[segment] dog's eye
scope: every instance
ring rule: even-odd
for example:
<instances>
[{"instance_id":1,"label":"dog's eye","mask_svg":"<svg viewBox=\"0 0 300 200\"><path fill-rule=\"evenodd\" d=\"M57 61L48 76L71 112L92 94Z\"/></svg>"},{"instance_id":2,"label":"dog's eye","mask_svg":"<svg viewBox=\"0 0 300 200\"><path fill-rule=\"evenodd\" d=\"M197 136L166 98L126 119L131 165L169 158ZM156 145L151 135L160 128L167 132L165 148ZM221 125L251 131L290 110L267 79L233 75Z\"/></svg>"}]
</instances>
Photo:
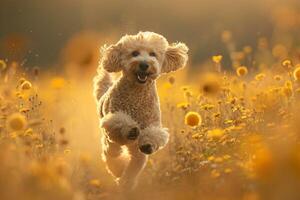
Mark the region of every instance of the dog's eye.
<instances>
[{"instance_id":1,"label":"dog's eye","mask_svg":"<svg viewBox=\"0 0 300 200\"><path fill-rule=\"evenodd\" d=\"M156 53L154 52L150 52L149 55L153 57L156 57Z\"/></svg>"},{"instance_id":2,"label":"dog's eye","mask_svg":"<svg viewBox=\"0 0 300 200\"><path fill-rule=\"evenodd\" d=\"M134 57L136 57L140 54L139 51L134 51L130 54Z\"/></svg>"}]
</instances>

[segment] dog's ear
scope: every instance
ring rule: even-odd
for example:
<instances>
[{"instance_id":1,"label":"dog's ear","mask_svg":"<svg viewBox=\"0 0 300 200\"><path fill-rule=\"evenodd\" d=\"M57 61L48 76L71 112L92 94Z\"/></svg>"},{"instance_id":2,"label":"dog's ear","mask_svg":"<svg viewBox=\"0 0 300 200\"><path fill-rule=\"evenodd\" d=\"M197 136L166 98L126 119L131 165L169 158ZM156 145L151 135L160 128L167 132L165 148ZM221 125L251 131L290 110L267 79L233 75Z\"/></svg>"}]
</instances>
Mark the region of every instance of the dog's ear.
<instances>
[{"instance_id":1,"label":"dog's ear","mask_svg":"<svg viewBox=\"0 0 300 200\"><path fill-rule=\"evenodd\" d=\"M101 47L101 56L102 54L101 64L104 69L109 72L117 72L121 71L122 68L121 63L121 49L120 45L109 45L111 46L103 45L105 46Z\"/></svg>"},{"instance_id":2,"label":"dog's ear","mask_svg":"<svg viewBox=\"0 0 300 200\"><path fill-rule=\"evenodd\" d=\"M165 58L163 63L161 72L163 73L167 73L172 71L176 71L176 70L185 66L187 62L188 58L188 53L187 55L188 49L188 47L183 43L174 43L169 46L168 46L166 51L165 54Z\"/></svg>"}]
</instances>

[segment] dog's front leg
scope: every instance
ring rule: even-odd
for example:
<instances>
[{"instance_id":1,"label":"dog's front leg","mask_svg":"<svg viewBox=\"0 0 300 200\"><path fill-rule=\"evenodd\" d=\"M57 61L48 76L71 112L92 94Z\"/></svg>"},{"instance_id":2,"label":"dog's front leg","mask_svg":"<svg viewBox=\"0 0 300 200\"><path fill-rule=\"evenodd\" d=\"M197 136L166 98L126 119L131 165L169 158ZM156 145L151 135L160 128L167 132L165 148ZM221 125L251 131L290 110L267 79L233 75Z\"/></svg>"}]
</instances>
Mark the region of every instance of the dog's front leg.
<instances>
[{"instance_id":1,"label":"dog's front leg","mask_svg":"<svg viewBox=\"0 0 300 200\"><path fill-rule=\"evenodd\" d=\"M120 179L119 178L119 183L122 189L126 191L129 191L135 188L137 184L138 178L145 166L147 161L148 156L142 153L137 149L136 144L133 145L129 146L128 145L128 150L131 157L130 156L130 160Z\"/></svg>"},{"instance_id":2,"label":"dog's front leg","mask_svg":"<svg viewBox=\"0 0 300 200\"><path fill-rule=\"evenodd\" d=\"M139 150L145 154L151 154L155 152L164 147L167 143L169 139L169 135L168 130L169 129L156 126L150 126L142 130L138 140Z\"/></svg>"},{"instance_id":3,"label":"dog's front leg","mask_svg":"<svg viewBox=\"0 0 300 200\"><path fill-rule=\"evenodd\" d=\"M114 113L109 113L102 118L101 118L100 122L100 126L104 129L109 139L110 140L117 143L121 145L127 144L131 141L133 141L137 139L140 133L140 131L138 123L131 118L130 116L123 112L119 111Z\"/></svg>"}]
</instances>

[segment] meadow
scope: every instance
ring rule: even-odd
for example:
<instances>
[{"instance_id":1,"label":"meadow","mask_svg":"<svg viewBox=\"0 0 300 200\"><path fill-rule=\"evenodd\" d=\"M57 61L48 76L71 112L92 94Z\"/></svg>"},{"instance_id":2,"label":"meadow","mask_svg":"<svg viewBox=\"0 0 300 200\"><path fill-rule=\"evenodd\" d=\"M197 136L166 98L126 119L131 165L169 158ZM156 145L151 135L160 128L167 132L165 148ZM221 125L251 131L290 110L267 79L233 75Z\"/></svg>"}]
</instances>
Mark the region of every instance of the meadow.
<instances>
[{"instance_id":1,"label":"meadow","mask_svg":"<svg viewBox=\"0 0 300 200\"><path fill-rule=\"evenodd\" d=\"M0 6L2 20L4 15L11 17L11 22L0 20L1 29L0 36L0 200L7 200L148 200L300 200L300 194L300 47L300 8L296 0L262 0L245 1L235 0L230 1L194 0L187 1L175 0L172 5L167 0L135 1L132 7L120 0L113 3L109 1L44 1L40 4L33 0L26 2L19 1L14 5L7 2ZM124 194L120 192L101 158L101 135L95 100L93 94L92 82L100 58L99 49L104 43L113 44L125 33L135 33L141 30L155 31L165 36L170 42L183 41L190 47L188 66L180 71L161 76L157 82L164 126L170 129L170 141L164 149L151 156L135 191Z\"/></svg>"},{"instance_id":2,"label":"meadow","mask_svg":"<svg viewBox=\"0 0 300 200\"><path fill-rule=\"evenodd\" d=\"M105 169L105 165L100 158L100 133L94 99L92 93L92 79L81 79L75 76L68 76L64 73L59 74L49 71L45 71L36 67L25 69L17 62L0 60L1 80L0 117L0 199L73 199L77 200L86 199L226 199L258 200L263 199L299 199L300 173L299 119L300 77L299 57L296 51L289 53L286 46L280 44L270 49L267 38L260 38L257 47L245 46L240 52L231 52L233 65L232 69L225 68L222 63L222 55L214 55L201 70L192 75L187 68L173 74L161 77L158 82L164 125L170 128L171 140L165 149L150 157L150 161L142 175L140 183L135 192L125 197L117 193L116 185ZM230 46L233 41L230 31L224 31L221 36L226 44ZM254 61L268 53L271 65L264 64L265 58L258 63Z\"/></svg>"}]
</instances>

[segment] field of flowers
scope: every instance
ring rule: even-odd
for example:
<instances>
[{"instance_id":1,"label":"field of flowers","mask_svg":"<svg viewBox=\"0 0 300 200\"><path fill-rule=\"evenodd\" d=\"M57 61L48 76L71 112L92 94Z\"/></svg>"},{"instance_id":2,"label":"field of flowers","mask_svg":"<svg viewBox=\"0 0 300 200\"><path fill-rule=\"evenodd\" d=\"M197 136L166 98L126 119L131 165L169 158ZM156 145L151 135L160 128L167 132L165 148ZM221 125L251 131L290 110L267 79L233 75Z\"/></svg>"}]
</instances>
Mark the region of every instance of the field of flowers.
<instances>
[{"instance_id":1,"label":"field of flowers","mask_svg":"<svg viewBox=\"0 0 300 200\"><path fill-rule=\"evenodd\" d=\"M257 47L244 46L240 51L232 50L233 40L229 31L223 31L222 40L227 45L233 67L223 66L223 55L215 55L198 71L191 72L189 68L161 78L158 83L164 125L169 128L171 135L170 141L166 148L152 156L141 177L139 185L135 192L125 195L119 193L113 180L105 169L105 165L100 158L101 149L97 115L92 92L92 78L84 78L62 72L47 71L36 67L24 68L20 63L4 60L0 62L0 199L18 199L31 200L35 199L64 200L71 199L78 200L91 199L170 199L174 200L189 199L255 200L274 199L300 199L300 145L299 141L300 131L300 64L299 49L286 46L282 44L270 45L267 38L259 38Z\"/></svg>"}]
</instances>

